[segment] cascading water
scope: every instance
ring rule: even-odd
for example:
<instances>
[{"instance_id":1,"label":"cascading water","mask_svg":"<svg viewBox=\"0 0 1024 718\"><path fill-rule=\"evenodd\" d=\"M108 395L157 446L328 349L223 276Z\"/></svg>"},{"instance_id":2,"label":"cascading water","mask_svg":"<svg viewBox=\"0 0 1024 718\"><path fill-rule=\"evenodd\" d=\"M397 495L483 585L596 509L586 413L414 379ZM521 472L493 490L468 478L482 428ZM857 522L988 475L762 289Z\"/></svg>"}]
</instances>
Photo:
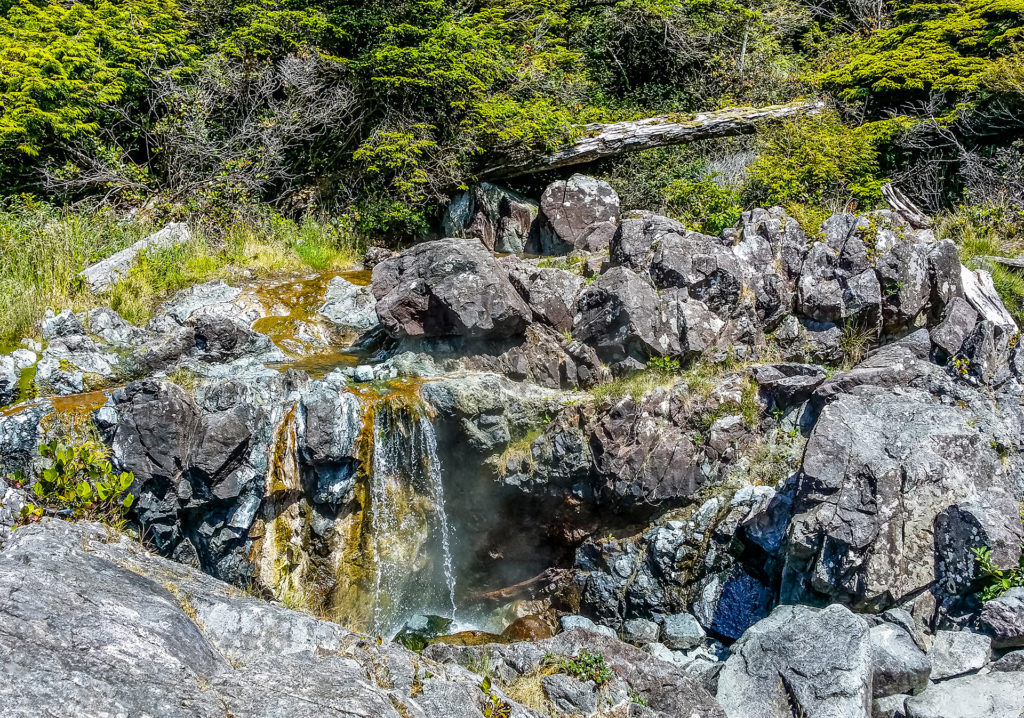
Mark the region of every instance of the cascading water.
<instances>
[{"instance_id":1,"label":"cascading water","mask_svg":"<svg viewBox=\"0 0 1024 718\"><path fill-rule=\"evenodd\" d=\"M374 418L372 464L369 475L370 510L375 566L373 628L378 634L395 630L406 614L425 611L448 614L454 620L456 608L455 590L456 584L452 553L452 536L444 502L444 490L436 437L427 409L421 402L399 403L386 398L375 406ZM407 539L425 522L437 539L427 543L427 556ZM439 548L445 593L439 596L441 575L429 563L430 553L436 554ZM447 602L447 607L438 605L438 601Z\"/></svg>"}]
</instances>

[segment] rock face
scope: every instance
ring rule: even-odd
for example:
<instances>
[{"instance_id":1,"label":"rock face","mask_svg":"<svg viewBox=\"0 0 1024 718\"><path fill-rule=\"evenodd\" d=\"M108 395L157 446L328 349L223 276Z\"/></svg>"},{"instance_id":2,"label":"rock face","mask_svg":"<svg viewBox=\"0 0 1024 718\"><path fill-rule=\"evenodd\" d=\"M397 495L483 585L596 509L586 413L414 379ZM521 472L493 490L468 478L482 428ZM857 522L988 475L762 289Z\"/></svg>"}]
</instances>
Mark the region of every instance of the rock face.
<instances>
[{"instance_id":1,"label":"rock face","mask_svg":"<svg viewBox=\"0 0 1024 718\"><path fill-rule=\"evenodd\" d=\"M259 601L182 565L151 556L140 547L99 526L77 526L58 522L17 530L0 553L0 600L5 618L0 624L0 648L5 656L0 696L5 716L16 718L44 715L120 715L278 717L297 715L316 717L364 716L373 717L479 715L488 698L479 686L480 679L461 667L427 661L396 645L364 639L338 626ZM491 694L508 706L509 715L524 718L538 715L491 688ZM712 699L693 693L710 705ZM382 675L375 666L388 666Z\"/></svg>"},{"instance_id":2,"label":"rock face","mask_svg":"<svg viewBox=\"0 0 1024 718\"><path fill-rule=\"evenodd\" d=\"M833 605L821 610L797 606L779 606L769 616L753 626L732 648L732 653L719 678L717 698L730 718L782 718L793 715L865 718L871 715L872 683L871 645L866 622L844 607Z\"/></svg>"},{"instance_id":3,"label":"rock face","mask_svg":"<svg viewBox=\"0 0 1024 718\"><path fill-rule=\"evenodd\" d=\"M936 566L943 562L942 547L937 545L933 531L937 519L952 506L986 492L1009 494L994 448L968 421L969 417L956 408L937 404L927 395L911 392L895 395L875 390L840 396L824 408L809 438L797 491L782 591L783 601L839 600L854 605L884 608L931 585L936 580ZM992 524L1003 523L1005 517L990 516Z\"/></svg>"},{"instance_id":4,"label":"rock face","mask_svg":"<svg viewBox=\"0 0 1024 718\"><path fill-rule=\"evenodd\" d=\"M990 675L967 676L935 684L921 695L910 698L906 701L905 714L907 718L1018 718L1024 710L1024 673L995 673Z\"/></svg>"},{"instance_id":5,"label":"rock face","mask_svg":"<svg viewBox=\"0 0 1024 718\"><path fill-rule=\"evenodd\" d=\"M444 239L418 245L408 252L380 263L373 269L373 293L377 301L376 311L382 325L393 337L505 337L522 332L531 320L531 312L509 281L507 274L481 242Z\"/></svg>"}]
</instances>

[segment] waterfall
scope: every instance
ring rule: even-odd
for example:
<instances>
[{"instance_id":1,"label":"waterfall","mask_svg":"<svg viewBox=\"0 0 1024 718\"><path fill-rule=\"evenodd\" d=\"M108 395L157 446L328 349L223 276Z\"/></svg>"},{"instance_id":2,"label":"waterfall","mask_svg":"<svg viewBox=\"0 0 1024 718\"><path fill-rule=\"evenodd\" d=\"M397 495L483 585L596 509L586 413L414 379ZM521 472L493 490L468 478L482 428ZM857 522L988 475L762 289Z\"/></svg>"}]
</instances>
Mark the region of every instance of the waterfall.
<instances>
[{"instance_id":1,"label":"waterfall","mask_svg":"<svg viewBox=\"0 0 1024 718\"><path fill-rule=\"evenodd\" d=\"M397 628L396 622L404 619L403 613L428 612L445 613L454 620L456 608L456 584L452 547L452 530L445 509L442 469L438 453L436 435L427 408L417 399L413 403L391 396L381 397L374 410L372 464L369 474L370 524L375 565L373 596L373 630L381 635ZM427 545L439 554L444 586L437 585L440 575L420 552L414 535L426 524L433 535ZM443 607L431 602L444 600L448 605Z\"/></svg>"},{"instance_id":2,"label":"waterfall","mask_svg":"<svg viewBox=\"0 0 1024 718\"><path fill-rule=\"evenodd\" d=\"M426 463L441 531L441 540L444 570L451 606L451 617L454 623L456 609L456 599L455 594L456 582L451 547L451 534L445 505L441 463L437 451L437 441L432 422L424 412L420 412L418 424L424 451L423 455Z\"/></svg>"}]
</instances>

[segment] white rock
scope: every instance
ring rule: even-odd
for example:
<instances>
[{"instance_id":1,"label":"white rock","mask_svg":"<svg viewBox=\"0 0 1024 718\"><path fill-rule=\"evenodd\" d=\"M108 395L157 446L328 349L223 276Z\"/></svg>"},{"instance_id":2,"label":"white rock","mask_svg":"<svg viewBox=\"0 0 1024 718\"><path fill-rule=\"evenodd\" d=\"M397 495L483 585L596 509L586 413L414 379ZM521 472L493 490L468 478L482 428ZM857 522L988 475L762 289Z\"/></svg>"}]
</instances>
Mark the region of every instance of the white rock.
<instances>
[{"instance_id":1,"label":"white rock","mask_svg":"<svg viewBox=\"0 0 1024 718\"><path fill-rule=\"evenodd\" d=\"M129 273L140 252L156 250L186 243L192 238L186 223L170 223L159 231L121 251L83 270L79 275L88 285L93 292L104 292Z\"/></svg>"}]
</instances>

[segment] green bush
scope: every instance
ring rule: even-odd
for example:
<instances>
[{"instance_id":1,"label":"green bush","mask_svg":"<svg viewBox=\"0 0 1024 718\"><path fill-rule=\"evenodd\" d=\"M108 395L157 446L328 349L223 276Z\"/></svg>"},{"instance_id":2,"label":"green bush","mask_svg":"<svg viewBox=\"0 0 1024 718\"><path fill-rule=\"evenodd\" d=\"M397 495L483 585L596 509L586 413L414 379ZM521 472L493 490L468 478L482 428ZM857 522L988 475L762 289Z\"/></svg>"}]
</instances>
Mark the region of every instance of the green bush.
<instances>
[{"instance_id":1,"label":"green bush","mask_svg":"<svg viewBox=\"0 0 1024 718\"><path fill-rule=\"evenodd\" d=\"M759 156L748 169L749 179L746 191L749 201L759 206L767 206L805 203L835 211L845 209L850 202L857 201L861 210L871 209L881 201L881 187L887 180L880 175L877 142L894 128L887 123L876 123L854 128L844 125L835 113L825 113L778 125L759 137Z\"/></svg>"},{"instance_id":2,"label":"green bush","mask_svg":"<svg viewBox=\"0 0 1024 718\"><path fill-rule=\"evenodd\" d=\"M134 480L133 474L128 472L116 474L111 465L107 448L101 444L90 441L69 446L53 441L39 446L39 454L50 461L51 465L43 471L33 487L33 492L39 503L26 505L19 514L20 523L36 522L45 515L54 515L67 518L99 521L122 529L134 498L128 491ZM24 483L24 476L8 477L18 484Z\"/></svg>"}]
</instances>

